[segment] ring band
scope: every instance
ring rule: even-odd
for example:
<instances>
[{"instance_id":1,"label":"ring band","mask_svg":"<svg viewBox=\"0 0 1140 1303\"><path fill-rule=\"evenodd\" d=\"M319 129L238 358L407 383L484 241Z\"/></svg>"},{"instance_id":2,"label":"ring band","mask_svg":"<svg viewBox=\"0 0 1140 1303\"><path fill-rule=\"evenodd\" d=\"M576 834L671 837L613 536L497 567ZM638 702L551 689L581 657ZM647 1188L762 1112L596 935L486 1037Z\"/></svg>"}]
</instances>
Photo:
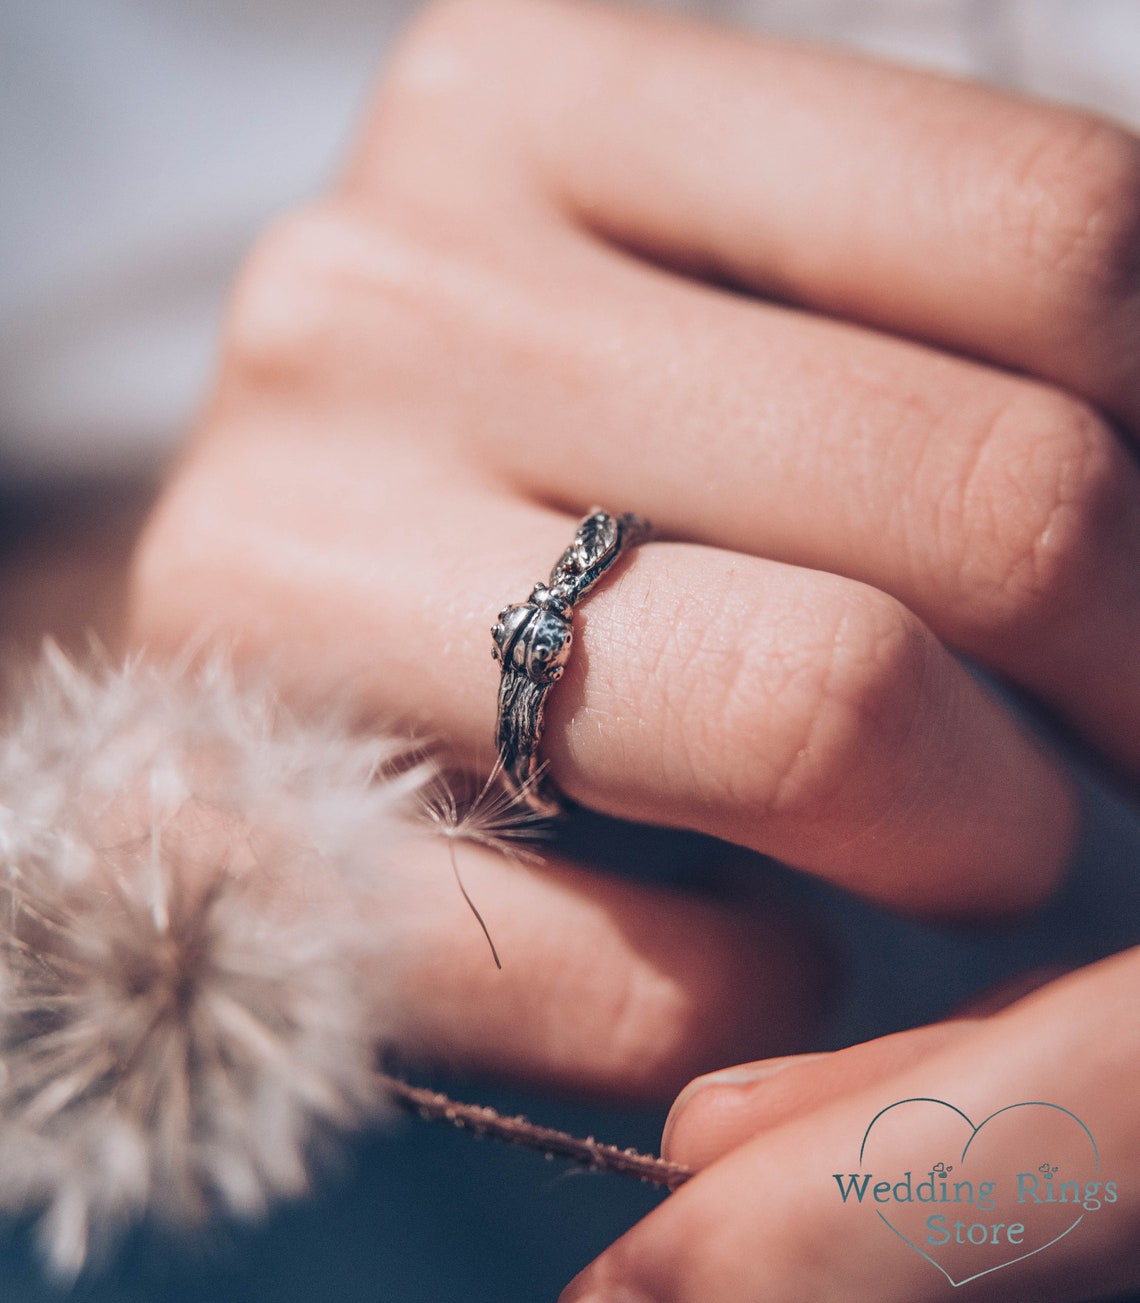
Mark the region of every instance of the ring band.
<instances>
[{"instance_id":1,"label":"ring band","mask_svg":"<svg viewBox=\"0 0 1140 1303\"><path fill-rule=\"evenodd\" d=\"M573 609L626 550L645 540L652 531L649 522L629 512L616 517L596 508L579 523L573 540L552 569L548 583L537 583L528 601L503 608L492 630L493 658L501 665L496 742L507 785L537 814L550 817L563 807L548 783L543 781L537 753L543 730L545 699L552 685L561 678L571 650Z\"/></svg>"}]
</instances>

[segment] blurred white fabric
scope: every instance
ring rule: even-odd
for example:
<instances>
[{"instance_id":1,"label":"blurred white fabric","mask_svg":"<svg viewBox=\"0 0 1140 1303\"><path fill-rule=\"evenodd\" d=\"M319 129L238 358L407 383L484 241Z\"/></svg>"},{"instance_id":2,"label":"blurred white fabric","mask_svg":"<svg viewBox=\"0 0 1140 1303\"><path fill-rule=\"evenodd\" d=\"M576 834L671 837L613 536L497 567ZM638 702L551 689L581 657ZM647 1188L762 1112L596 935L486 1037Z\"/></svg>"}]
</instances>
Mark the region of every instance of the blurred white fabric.
<instances>
[{"instance_id":1,"label":"blurred white fabric","mask_svg":"<svg viewBox=\"0 0 1140 1303\"><path fill-rule=\"evenodd\" d=\"M0 474L33 477L107 470L161 457L181 435L207 387L226 288L254 232L274 214L317 190L340 158L386 45L414 6L414 0L5 0L0 9ZM672 0L671 7L855 47L1079 102L1140 124L1140 4L1135 0L704 0Z\"/></svg>"}]
</instances>

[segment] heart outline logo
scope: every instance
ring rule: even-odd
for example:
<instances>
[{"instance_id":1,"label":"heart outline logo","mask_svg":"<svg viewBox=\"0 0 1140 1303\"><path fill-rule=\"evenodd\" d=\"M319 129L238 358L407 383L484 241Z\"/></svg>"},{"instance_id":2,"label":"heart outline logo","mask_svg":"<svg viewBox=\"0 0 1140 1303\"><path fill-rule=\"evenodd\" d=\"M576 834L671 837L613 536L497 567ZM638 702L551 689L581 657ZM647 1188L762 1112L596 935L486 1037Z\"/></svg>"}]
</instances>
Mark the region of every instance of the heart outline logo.
<instances>
[{"instance_id":1,"label":"heart outline logo","mask_svg":"<svg viewBox=\"0 0 1140 1303\"><path fill-rule=\"evenodd\" d=\"M1095 1172L1100 1173L1100 1154L1095 1138L1083 1120L1069 1109L1047 1101L1026 1101L1004 1106L990 1114L976 1125L966 1113L947 1101L933 1097L913 1097L898 1101L880 1110L867 1126L859 1151L859 1164L862 1169L868 1140L875 1126L888 1112L905 1104L924 1103L939 1105L958 1115L970 1129L970 1135L962 1150L959 1163L964 1161L979 1133L996 1118L1017 1109L1029 1107L1042 1107L1055 1110L1075 1121L1088 1138L1093 1154ZM961 1287L992 1273L1031 1258L1056 1244L1072 1232L1085 1219L1084 1211L1064 1230L1045 1243L1016 1257L989 1267L958 1281L934 1258L916 1244L887 1218L882 1212L876 1209L876 1215L894 1234L939 1271L953 1288Z\"/></svg>"}]
</instances>

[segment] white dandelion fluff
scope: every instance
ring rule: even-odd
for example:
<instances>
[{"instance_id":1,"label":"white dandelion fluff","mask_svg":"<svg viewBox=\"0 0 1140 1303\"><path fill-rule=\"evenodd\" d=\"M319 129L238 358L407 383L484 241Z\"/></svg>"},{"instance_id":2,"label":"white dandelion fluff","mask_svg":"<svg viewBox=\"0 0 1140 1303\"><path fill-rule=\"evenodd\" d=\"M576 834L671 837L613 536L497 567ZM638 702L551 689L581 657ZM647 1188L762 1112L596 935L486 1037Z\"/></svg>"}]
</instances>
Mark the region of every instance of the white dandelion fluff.
<instances>
[{"instance_id":1,"label":"white dandelion fluff","mask_svg":"<svg viewBox=\"0 0 1140 1303\"><path fill-rule=\"evenodd\" d=\"M384 943L360 924L359 899L415 819L431 770L392 739L355 739L334 723L319 727L294 721L265 694L239 692L218 663L190 677L138 665L86 674L50 648L0 741L0 1210L40 1213L39 1232L51 1265L63 1276L79 1272L92 1248L143 1212L191 1224L218 1210L256 1212L272 1197L301 1193L313 1147L326 1133L358 1124L382 1106L372 1058L379 1028L375 1005L359 991L355 961Z\"/></svg>"}]
</instances>

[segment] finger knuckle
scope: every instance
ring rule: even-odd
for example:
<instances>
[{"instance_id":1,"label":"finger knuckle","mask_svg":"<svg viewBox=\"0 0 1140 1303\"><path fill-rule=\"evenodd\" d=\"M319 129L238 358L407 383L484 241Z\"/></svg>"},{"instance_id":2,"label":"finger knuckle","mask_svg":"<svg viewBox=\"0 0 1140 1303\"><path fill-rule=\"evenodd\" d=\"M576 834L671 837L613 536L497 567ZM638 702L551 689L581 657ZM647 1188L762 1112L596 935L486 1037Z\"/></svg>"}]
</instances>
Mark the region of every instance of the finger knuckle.
<instances>
[{"instance_id":1,"label":"finger knuckle","mask_svg":"<svg viewBox=\"0 0 1140 1303\"><path fill-rule=\"evenodd\" d=\"M417 46L430 47L437 43L450 47L457 43L473 46L484 45L483 34L519 20L531 8L542 10L542 3L535 5L532 0L430 0L420 8L405 32L404 55Z\"/></svg>"},{"instance_id":2,"label":"finger knuckle","mask_svg":"<svg viewBox=\"0 0 1140 1303\"><path fill-rule=\"evenodd\" d=\"M626 970L621 981L613 984L608 994L608 1007L605 1011L606 1055L613 1078L625 1081L634 1089L661 1089L661 1084L683 1079L692 1062L692 1044L700 1029L694 1001L681 982L647 966L635 965Z\"/></svg>"},{"instance_id":3,"label":"finger knuckle","mask_svg":"<svg viewBox=\"0 0 1140 1303\"><path fill-rule=\"evenodd\" d=\"M897 749L909 733L927 682L933 640L921 622L889 595L853 584L834 606L831 635L811 648L816 684L814 699L808 698L791 737L798 743L794 751L787 750L770 802L773 813L825 815L831 809L845 804L853 776L861 772L865 758Z\"/></svg>"},{"instance_id":4,"label":"finger knuckle","mask_svg":"<svg viewBox=\"0 0 1140 1303\"><path fill-rule=\"evenodd\" d=\"M704 752L717 756L719 761L698 767L716 784L713 797L760 818L821 818L842 803L852 776L860 773L862 756L880 746L893 745L906 736L923 690L933 639L924 626L891 596L855 582L820 575L812 601L806 604L801 596L781 609L760 601L742 616L733 632L738 652L726 660L726 674L704 677L709 689L690 731Z\"/></svg>"},{"instance_id":5,"label":"finger knuckle","mask_svg":"<svg viewBox=\"0 0 1140 1303\"><path fill-rule=\"evenodd\" d=\"M319 380L325 395L335 395L347 386L375 385L407 363L410 349L423 348L425 288L434 281L424 268L429 254L394 224L329 203L303 210L279 220L258 240L235 286L224 333L225 377L248 385L298 389Z\"/></svg>"},{"instance_id":6,"label":"finger knuckle","mask_svg":"<svg viewBox=\"0 0 1140 1303\"><path fill-rule=\"evenodd\" d=\"M462 213L467 221L502 222L502 196L508 189L527 196L534 191L533 165L528 144L531 123L539 111L545 79L531 75L536 64L544 70L557 43L549 29L552 5L541 0L431 0L413 19L391 52L353 161L340 182L345 194L396 199L436 213Z\"/></svg>"},{"instance_id":7,"label":"finger knuckle","mask_svg":"<svg viewBox=\"0 0 1140 1303\"><path fill-rule=\"evenodd\" d=\"M510 66L514 32L537 20L541 21L549 5L528 0L431 0L421 8L406 29L387 67L384 89L395 98L412 100L456 93L465 96L473 94L478 101L486 100L496 83L487 81L487 72Z\"/></svg>"},{"instance_id":8,"label":"finger knuckle","mask_svg":"<svg viewBox=\"0 0 1140 1303\"><path fill-rule=\"evenodd\" d=\"M1107 558L1108 535L1126 507L1126 455L1099 416L1080 402L1056 391L1025 389L1003 407L963 468L956 509L948 512L958 549L957 584L962 618L981 643L1020 641L1049 624L1056 625L1080 608L1097 571Z\"/></svg>"},{"instance_id":9,"label":"finger knuckle","mask_svg":"<svg viewBox=\"0 0 1140 1303\"><path fill-rule=\"evenodd\" d=\"M225 327L224 342L227 364L238 369L245 379L267 380L276 383L305 377L330 351L335 337L338 299L342 298L346 276L346 227L330 211L314 208L290 214L268 227L255 243L235 284Z\"/></svg>"},{"instance_id":10,"label":"finger knuckle","mask_svg":"<svg viewBox=\"0 0 1140 1303\"><path fill-rule=\"evenodd\" d=\"M1083 330L1135 293L1140 269L1140 139L1106 122L1071 114L1059 121L1052 115L1009 171L1011 190L1006 230L1013 235L1015 257L1029 269L1030 277L1072 330Z\"/></svg>"}]
</instances>

